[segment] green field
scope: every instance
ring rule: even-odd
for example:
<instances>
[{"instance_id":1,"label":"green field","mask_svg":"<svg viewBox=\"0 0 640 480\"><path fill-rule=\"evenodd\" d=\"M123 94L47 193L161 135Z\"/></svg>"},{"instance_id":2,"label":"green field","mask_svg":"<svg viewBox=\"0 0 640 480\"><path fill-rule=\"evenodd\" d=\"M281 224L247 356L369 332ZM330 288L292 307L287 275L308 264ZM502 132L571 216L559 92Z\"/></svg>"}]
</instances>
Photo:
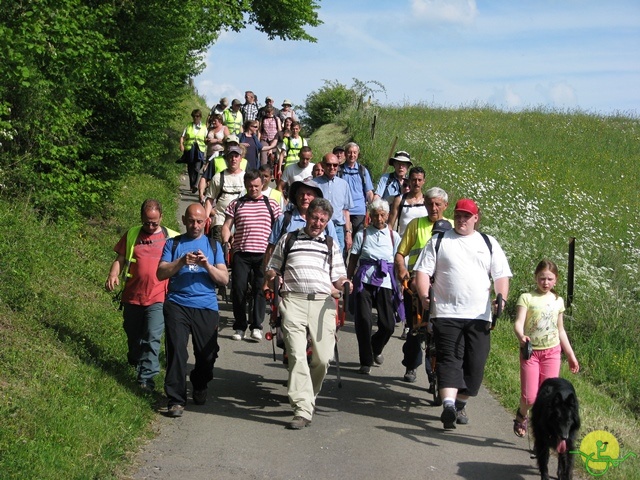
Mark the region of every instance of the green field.
<instances>
[{"instance_id":1,"label":"green field","mask_svg":"<svg viewBox=\"0 0 640 480\"><path fill-rule=\"evenodd\" d=\"M638 417L640 410L640 379L637 353L640 247L634 226L640 202L637 192L640 151L640 124L637 119L543 112L506 113L483 109L445 110L420 107L372 109L346 114L332 130L320 129L311 140L317 161L329 146L344 143L343 132L362 146L362 157L377 179L384 170L391 145L397 136L396 149L406 149L428 173L427 186L437 185L449 192L451 205L463 195L477 200L483 212L482 230L495 235L506 250L514 274L507 313L494 333L493 348L486 376L487 384L507 408L515 410L519 392L517 345L510 322L517 294L533 287L532 271L539 258L550 257L566 272L568 238L576 237L576 287L574 305L567 313L567 329L582 368L578 376L570 376L580 395L584 434L595 429L609 429L623 445L623 451L640 452ZM105 206L102 216L75 227L49 221L31 208L28 199L0 198L0 393L0 477L46 479L69 478L118 478L142 438L150 434L154 399L136 394L134 371L127 366L121 316L103 287L115 243L127 227L137 222L140 202L148 196L156 196L165 204L165 224L175 227L177 177L180 170L169 158L151 164L152 175L142 175L117 184L119 202ZM632 460L607 473L606 479L639 478ZM566 289L566 275L561 276L560 292ZM372 140L371 125L376 114L376 130Z\"/></svg>"},{"instance_id":2,"label":"green field","mask_svg":"<svg viewBox=\"0 0 640 480\"><path fill-rule=\"evenodd\" d=\"M583 434L591 430L609 429L632 451L640 453L637 418L640 414L640 366L637 342L640 331L640 241L636 227L640 201L637 188L640 184L640 123L639 119L538 111L506 113L488 109L449 110L417 107L383 108L349 112L341 119L354 141L361 145L361 157L377 179L383 173L391 146L397 137L396 149L408 150L415 162L427 171L427 187L440 186L450 194L450 207L460 197L471 197L478 202L482 214L481 229L497 238L505 250L514 274L506 317L497 329L486 379L490 387L509 409L515 410L519 394L518 361L518 344L512 331L515 302L520 293L534 288L533 271L539 259L550 258L560 266L559 292L566 298L566 277L569 239L574 237L576 246L574 302L565 314L565 326L581 366L581 372L575 378L563 366L563 376L572 378L582 402ZM615 472L607 472L608 478L639 478L629 463Z\"/></svg>"}]
</instances>

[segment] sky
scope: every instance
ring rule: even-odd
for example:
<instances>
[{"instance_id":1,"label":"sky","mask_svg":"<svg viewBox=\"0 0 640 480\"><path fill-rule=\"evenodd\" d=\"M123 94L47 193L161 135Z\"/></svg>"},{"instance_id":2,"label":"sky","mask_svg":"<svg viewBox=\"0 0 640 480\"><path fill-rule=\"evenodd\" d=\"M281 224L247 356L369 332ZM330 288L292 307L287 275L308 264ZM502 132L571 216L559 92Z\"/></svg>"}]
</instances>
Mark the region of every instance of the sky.
<instances>
[{"instance_id":1,"label":"sky","mask_svg":"<svg viewBox=\"0 0 640 480\"><path fill-rule=\"evenodd\" d=\"M375 81L383 85L386 92L376 94L375 100L387 105L423 104L436 107L453 108L486 105L509 111L536 108L593 113L602 115L621 114L637 117L640 113L640 0L318 0L321 26L306 30L317 39L317 43L273 40L251 27L237 33L225 31L205 55L206 69L195 80L196 87L212 107L222 97L243 99L245 90L255 91L262 106L267 95L273 96L277 107L286 99L303 106L307 96L323 86L326 79L352 87L354 78L364 82Z\"/></svg>"}]
</instances>

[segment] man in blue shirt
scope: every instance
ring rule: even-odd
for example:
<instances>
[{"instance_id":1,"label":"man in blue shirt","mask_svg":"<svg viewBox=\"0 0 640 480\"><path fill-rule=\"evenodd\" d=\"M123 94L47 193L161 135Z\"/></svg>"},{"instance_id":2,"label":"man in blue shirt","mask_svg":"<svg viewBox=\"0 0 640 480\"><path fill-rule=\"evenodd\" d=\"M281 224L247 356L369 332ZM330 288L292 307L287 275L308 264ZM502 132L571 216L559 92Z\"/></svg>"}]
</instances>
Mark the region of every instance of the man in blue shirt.
<instances>
[{"instance_id":1,"label":"man in blue shirt","mask_svg":"<svg viewBox=\"0 0 640 480\"><path fill-rule=\"evenodd\" d=\"M343 253L348 251L351 247L352 243L352 227L350 217L350 211L354 206L349 185L346 181L337 176L338 169L340 165L337 157L332 153L328 153L323 158L322 163L324 171L323 175L314 179L319 188L322 190L323 197L331 203L334 211L331 219L335 228L338 242Z\"/></svg>"},{"instance_id":2,"label":"man in blue shirt","mask_svg":"<svg viewBox=\"0 0 640 480\"><path fill-rule=\"evenodd\" d=\"M358 163L360 148L356 143L351 142L345 145L346 157L345 163L340 168L338 172L338 176L344 179L348 184L350 189L353 205L349 212L353 236L364 227L364 221L366 214L366 207L373 199L373 186L370 174L367 168ZM347 252L344 252L345 258Z\"/></svg>"},{"instance_id":3,"label":"man in blue shirt","mask_svg":"<svg viewBox=\"0 0 640 480\"><path fill-rule=\"evenodd\" d=\"M408 169L413 166L409 153L402 151L397 151L394 156L388 160L388 164L394 168L393 172L383 174L379 181L374 194L374 198L382 198L391 205L395 197L403 193L403 182L408 180Z\"/></svg>"},{"instance_id":4,"label":"man in blue shirt","mask_svg":"<svg viewBox=\"0 0 640 480\"><path fill-rule=\"evenodd\" d=\"M204 208L197 202L187 208L182 219L187 233L166 241L156 275L159 280L169 279L168 293L163 309L165 325L167 366L165 380L165 392L168 398L168 417L181 417L187 400L186 377L188 356L187 345L191 333L195 360L195 366L189 375L193 389L193 402L199 405L206 403L208 382L213 378L213 368L219 349L217 340L219 316L215 285L227 285L229 278L222 249L217 242L210 242L204 231L206 216Z\"/></svg>"}]
</instances>

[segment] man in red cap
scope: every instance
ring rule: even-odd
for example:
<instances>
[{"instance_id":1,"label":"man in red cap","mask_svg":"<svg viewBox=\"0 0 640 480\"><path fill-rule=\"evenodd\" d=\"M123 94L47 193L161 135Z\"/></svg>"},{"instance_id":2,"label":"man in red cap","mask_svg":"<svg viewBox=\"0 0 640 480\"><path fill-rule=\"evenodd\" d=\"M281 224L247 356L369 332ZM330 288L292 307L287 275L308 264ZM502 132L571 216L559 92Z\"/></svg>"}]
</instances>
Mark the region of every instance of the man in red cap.
<instances>
[{"instance_id":1,"label":"man in red cap","mask_svg":"<svg viewBox=\"0 0 640 480\"><path fill-rule=\"evenodd\" d=\"M453 229L433 236L426 245L415 266L417 288L425 309L430 309L433 322L437 356L439 392L443 402L443 411L440 418L445 429L455 429L456 425L469 423L465 408L468 398L477 395L482 382L486 360L490 351L491 303L491 280L496 295L501 293L505 303L508 293L511 273L506 256L497 241L492 237L476 230L480 215L477 204L472 199L461 199L455 204ZM433 288L433 306L429 300L429 288Z\"/></svg>"}]
</instances>

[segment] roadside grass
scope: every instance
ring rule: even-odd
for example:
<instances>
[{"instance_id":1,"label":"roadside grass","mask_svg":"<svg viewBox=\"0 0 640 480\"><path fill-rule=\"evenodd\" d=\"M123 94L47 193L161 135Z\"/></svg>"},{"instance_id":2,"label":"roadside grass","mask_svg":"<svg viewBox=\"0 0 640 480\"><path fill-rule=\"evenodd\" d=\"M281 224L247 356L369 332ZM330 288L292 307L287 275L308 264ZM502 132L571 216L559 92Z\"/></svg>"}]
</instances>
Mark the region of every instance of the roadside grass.
<instances>
[{"instance_id":1,"label":"roadside grass","mask_svg":"<svg viewBox=\"0 0 640 480\"><path fill-rule=\"evenodd\" d=\"M0 372L0 469L2 478L56 479L61 478L117 478L119 470L143 437L150 435L154 399L137 394L135 373L126 360L126 338L121 326L122 318L110 294L104 291L104 280L114 256L113 246L128 227L138 223L141 202L148 196L159 198L166 207L165 224L175 227L176 192L179 167L169 164L173 184L143 174L120 185L120 201L113 205L105 205L105 215L76 228L51 223L31 210L27 202L0 198L0 223L3 233L0 240Z\"/></svg>"},{"instance_id":2,"label":"roadside grass","mask_svg":"<svg viewBox=\"0 0 640 480\"><path fill-rule=\"evenodd\" d=\"M439 185L449 193L450 207L446 215L452 217L452 205L461 197L471 197L478 201L483 215L481 229L497 238L507 253L513 273L506 317L494 336L492 353L487 370L487 384L509 409L515 411L519 396L518 359L517 342L512 332L515 303L520 293L534 288L533 271L539 259L549 258L558 263L561 273L559 291L566 301L566 276L569 238L576 238L575 295L573 305L565 313L565 326L581 366L579 376L568 375L578 388L584 423L582 435L593 429L611 430L625 446L626 451L640 452L638 417L640 413L640 365L637 341L640 331L640 242L635 220L640 209L640 197L637 192L640 178L640 119L624 117L600 117L579 112L567 113L540 110L506 113L486 108L450 110L417 106L413 107L372 108L367 111L350 111L338 119L361 148L361 157L376 179L384 172L390 148L397 135L395 150L407 150L416 164L425 168L427 175L426 187ZM607 472L609 478L640 478L627 464ZM373 139L370 128L376 115L376 131ZM637 461L625 462L636 467Z\"/></svg>"},{"instance_id":3,"label":"roadside grass","mask_svg":"<svg viewBox=\"0 0 640 480\"><path fill-rule=\"evenodd\" d=\"M333 148L339 145L342 146L350 140L350 137L343 127L336 124L328 124L317 129L309 139L308 142L314 153L313 161L317 163L321 161L323 155L332 152Z\"/></svg>"}]
</instances>

